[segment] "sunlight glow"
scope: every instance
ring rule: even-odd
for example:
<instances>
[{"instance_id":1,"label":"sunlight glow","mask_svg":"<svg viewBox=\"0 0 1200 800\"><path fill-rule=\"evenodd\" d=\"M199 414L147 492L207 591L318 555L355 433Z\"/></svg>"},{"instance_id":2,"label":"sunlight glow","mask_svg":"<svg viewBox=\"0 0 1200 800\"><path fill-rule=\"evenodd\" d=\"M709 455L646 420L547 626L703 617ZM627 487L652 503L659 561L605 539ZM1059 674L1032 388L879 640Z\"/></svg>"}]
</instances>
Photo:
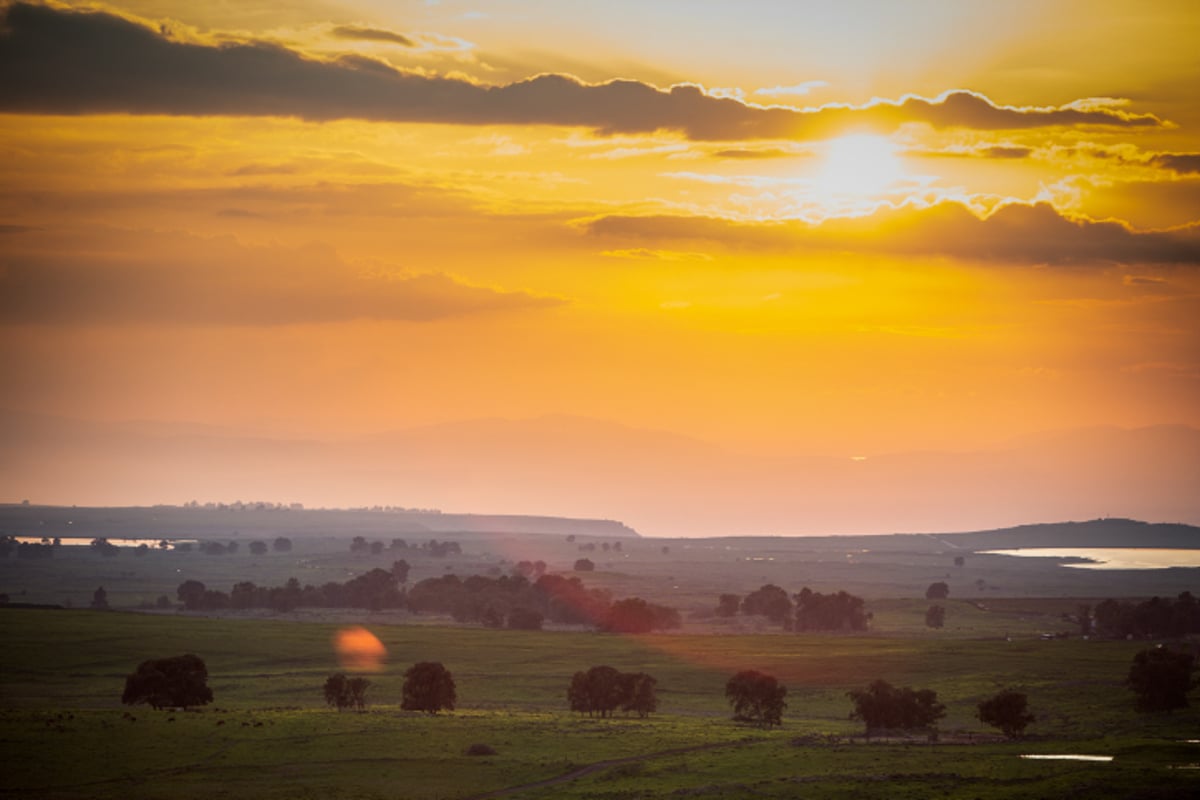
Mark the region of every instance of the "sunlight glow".
<instances>
[{"instance_id":1,"label":"sunlight glow","mask_svg":"<svg viewBox=\"0 0 1200 800\"><path fill-rule=\"evenodd\" d=\"M865 198L880 195L905 175L903 164L897 154L897 146L887 138L875 135L855 134L834 139L828 143L820 170L816 177L817 186L821 193L833 197Z\"/></svg>"},{"instance_id":2,"label":"sunlight glow","mask_svg":"<svg viewBox=\"0 0 1200 800\"><path fill-rule=\"evenodd\" d=\"M346 669L360 671L377 671L381 669L387 654L386 648L376 636L363 627L355 626L340 629L334 637L334 644L341 666Z\"/></svg>"}]
</instances>

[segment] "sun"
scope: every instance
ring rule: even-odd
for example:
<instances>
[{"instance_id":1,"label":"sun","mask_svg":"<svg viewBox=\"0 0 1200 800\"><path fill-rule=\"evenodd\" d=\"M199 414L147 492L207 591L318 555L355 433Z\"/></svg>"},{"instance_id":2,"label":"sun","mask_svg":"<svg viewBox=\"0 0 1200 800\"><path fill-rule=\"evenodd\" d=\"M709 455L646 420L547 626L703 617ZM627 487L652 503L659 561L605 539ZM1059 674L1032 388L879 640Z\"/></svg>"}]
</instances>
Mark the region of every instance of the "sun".
<instances>
[{"instance_id":1,"label":"sun","mask_svg":"<svg viewBox=\"0 0 1200 800\"><path fill-rule=\"evenodd\" d=\"M880 195L904 176L905 172L895 144L886 137L866 134L843 135L826 143L822 162L815 178L816 186L820 193L831 198L852 199L862 199Z\"/></svg>"}]
</instances>

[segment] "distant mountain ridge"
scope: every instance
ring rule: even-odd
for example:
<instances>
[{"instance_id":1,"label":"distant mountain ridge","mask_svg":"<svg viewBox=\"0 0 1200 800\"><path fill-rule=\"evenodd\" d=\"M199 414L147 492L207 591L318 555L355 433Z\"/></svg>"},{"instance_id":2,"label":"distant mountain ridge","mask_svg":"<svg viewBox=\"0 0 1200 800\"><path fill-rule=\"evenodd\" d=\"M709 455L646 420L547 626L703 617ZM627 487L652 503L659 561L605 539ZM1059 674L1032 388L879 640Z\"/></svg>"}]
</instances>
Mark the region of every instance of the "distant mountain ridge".
<instances>
[{"instance_id":1,"label":"distant mountain ridge","mask_svg":"<svg viewBox=\"0 0 1200 800\"><path fill-rule=\"evenodd\" d=\"M339 440L276 438L190 424L92 422L0 411L0 500L102 506L261 498L327 508L387 505L488 511L498 515L604 520L618 519L647 536L882 534L898 531L953 532L1010 528L1034 520L1074 520L1112 517L1200 525L1200 430L1178 424L1132 429L1100 428L1047 432L972 451L895 453L860 459L801 454L775 457L740 454L701 440L599 420L562 416L520 420L470 420Z\"/></svg>"},{"instance_id":2,"label":"distant mountain ridge","mask_svg":"<svg viewBox=\"0 0 1200 800\"><path fill-rule=\"evenodd\" d=\"M227 538L235 535L241 538L288 536L334 536L348 538L360 535L390 543L392 538L407 538L415 542L464 534L507 534L572 535L611 539L639 537L638 532L616 521L518 515L459 514L424 510L300 509L291 508L211 507L151 506L147 507L77 507L0 504L0 533L54 537L163 538Z\"/></svg>"}]
</instances>

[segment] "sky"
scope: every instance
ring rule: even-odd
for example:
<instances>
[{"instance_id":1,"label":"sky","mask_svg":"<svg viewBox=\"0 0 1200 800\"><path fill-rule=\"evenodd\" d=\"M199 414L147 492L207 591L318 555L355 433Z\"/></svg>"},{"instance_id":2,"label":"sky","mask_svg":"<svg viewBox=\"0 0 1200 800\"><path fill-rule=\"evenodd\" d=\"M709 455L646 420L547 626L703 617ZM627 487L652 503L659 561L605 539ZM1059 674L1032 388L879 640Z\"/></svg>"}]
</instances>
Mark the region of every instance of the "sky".
<instances>
[{"instance_id":1,"label":"sky","mask_svg":"<svg viewBox=\"0 0 1200 800\"><path fill-rule=\"evenodd\" d=\"M604 2L308 0L192 3L132 0L121 3L5 3L0 18L0 410L92 422L202 425L243 436L335 440L471 421L579 418L698 440L741 455L863 458L898 452L982 449L1050 430L1200 424L1200 11L1191 0L1012 2ZM19 490L64 503L70 487L45 482ZM94 499L163 501L129 489ZM466 492L453 510L492 510ZM423 507L422 497L377 499Z\"/></svg>"}]
</instances>

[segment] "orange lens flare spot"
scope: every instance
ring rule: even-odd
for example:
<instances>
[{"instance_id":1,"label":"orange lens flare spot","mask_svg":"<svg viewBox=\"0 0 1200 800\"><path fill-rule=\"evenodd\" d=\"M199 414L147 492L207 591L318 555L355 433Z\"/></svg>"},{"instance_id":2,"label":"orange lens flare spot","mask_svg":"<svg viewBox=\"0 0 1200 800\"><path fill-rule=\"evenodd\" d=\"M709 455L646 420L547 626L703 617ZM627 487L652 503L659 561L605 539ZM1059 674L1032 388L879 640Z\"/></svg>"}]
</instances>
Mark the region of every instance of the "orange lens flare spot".
<instances>
[{"instance_id":1,"label":"orange lens flare spot","mask_svg":"<svg viewBox=\"0 0 1200 800\"><path fill-rule=\"evenodd\" d=\"M361 626L342 628L334 635L334 647L341 665L344 669L358 671L380 671L387 656L386 646L373 634Z\"/></svg>"}]
</instances>

